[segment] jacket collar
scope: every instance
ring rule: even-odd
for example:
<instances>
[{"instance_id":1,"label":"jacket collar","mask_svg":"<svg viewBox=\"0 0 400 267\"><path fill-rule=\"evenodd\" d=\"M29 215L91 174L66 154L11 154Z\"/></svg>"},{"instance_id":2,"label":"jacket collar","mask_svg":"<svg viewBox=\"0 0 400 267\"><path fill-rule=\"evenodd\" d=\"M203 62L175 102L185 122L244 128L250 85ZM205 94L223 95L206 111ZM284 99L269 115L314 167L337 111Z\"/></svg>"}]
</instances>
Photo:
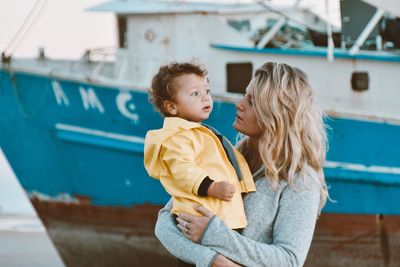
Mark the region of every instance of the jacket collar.
<instances>
[{"instance_id":1,"label":"jacket collar","mask_svg":"<svg viewBox=\"0 0 400 267\"><path fill-rule=\"evenodd\" d=\"M181 128L187 130L195 128L203 127L202 126L200 123L193 122L177 117L165 117L164 121L163 128Z\"/></svg>"}]
</instances>

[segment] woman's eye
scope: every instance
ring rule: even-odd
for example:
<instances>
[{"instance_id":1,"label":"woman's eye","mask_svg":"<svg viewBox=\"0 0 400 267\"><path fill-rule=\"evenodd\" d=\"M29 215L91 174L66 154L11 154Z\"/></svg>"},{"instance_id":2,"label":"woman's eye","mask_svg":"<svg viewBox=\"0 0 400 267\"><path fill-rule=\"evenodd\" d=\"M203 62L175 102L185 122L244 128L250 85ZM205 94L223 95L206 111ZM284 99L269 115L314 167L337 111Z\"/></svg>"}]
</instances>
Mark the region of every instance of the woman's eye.
<instances>
[{"instance_id":1,"label":"woman's eye","mask_svg":"<svg viewBox=\"0 0 400 267\"><path fill-rule=\"evenodd\" d=\"M253 104L251 97L251 96L248 95L244 95L244 96L251 107Z\"/></svg>"}]
</instances>

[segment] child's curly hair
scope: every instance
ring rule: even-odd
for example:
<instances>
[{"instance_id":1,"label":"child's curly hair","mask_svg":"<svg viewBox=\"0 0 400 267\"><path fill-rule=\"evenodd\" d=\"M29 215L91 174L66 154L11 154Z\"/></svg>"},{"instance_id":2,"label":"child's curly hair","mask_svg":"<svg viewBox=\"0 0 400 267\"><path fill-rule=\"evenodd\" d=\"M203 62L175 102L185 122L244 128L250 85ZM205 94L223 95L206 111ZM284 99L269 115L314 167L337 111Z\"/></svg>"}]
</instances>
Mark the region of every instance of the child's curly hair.
<instances>
[{"instance_id":1,"label":"child's curly hair","mask_svg":"<svg viewBox=\"0 0 400 267\"><path fill-rule=\"evenodd\" d=\"M187 74L194 74L204 78L207 74L207 70L201 65L193 63L185 63L171 62L171 63L161 66L157 74L153 77L151 87L149 90L149 98L159 112L165 116L170 116L166 110L164 106L164 101L168 100L173 101L176 93L175 83L174 82L176 78L182 75Z\"/></svg>"}]
</instances>

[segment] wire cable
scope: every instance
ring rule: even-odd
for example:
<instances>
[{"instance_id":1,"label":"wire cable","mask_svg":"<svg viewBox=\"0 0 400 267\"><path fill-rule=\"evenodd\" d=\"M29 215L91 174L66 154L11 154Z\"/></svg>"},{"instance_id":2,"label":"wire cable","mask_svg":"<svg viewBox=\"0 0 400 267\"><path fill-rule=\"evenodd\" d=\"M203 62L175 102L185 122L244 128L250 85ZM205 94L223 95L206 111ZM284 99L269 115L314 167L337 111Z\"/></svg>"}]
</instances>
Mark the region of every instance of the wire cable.
<instances>
[{"instance_id":1,"label":"wire cable","mask_svg":"<svg viewBox=\"0 0 400 267\"><path fill-rule=\"evenodd\" d=\"M42 13L43 9L43 8L47 2L47 0L37 0L27 16L24 20L22 24L12 39L9 43L4 51L5 54L12 54L12 53L18 46L24 38L34 24L37 20L38 16Z\"/></svg>"},{"instance_id":2,"label":"wire cable","mask_svg":"<svg viewBox=\"0 0 400 267\"><path fill-rule=\"evenodd\" d=\"M310 29L319 31L318 30L313 24L310 24L305 22L300 19L293 17L289 16L283 12L273 7L265 0L253 0L253 2L264 8L266 10L279 15L282 17L286 18L289 21L295 22L295 23L303 26ZM296 3L291 7L294 8L298 8L300 1L296 1Z\"/></svg>"}]
</instances>

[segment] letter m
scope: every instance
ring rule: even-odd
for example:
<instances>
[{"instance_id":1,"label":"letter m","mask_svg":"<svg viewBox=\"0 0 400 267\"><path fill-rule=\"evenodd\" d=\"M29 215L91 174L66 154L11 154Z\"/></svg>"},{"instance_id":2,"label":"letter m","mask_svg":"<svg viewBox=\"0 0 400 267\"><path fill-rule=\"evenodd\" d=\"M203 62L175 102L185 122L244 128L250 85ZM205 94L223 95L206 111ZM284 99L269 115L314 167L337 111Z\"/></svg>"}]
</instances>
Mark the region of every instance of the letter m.
<instances>
[{"instance_id":1,"label":"letter m","mask_svg":"<svg viewBox=\"0 0 400 267\"><path fill-rule=\"evenodd\" d=\"M95 92L92 88L88 88L86 91L84 87L79 87L80 92L82 99L83 105L86 111L87 109L93 108L97 109L100 113L104 113L104 109Z\"/></svg>"}]
</instances>

